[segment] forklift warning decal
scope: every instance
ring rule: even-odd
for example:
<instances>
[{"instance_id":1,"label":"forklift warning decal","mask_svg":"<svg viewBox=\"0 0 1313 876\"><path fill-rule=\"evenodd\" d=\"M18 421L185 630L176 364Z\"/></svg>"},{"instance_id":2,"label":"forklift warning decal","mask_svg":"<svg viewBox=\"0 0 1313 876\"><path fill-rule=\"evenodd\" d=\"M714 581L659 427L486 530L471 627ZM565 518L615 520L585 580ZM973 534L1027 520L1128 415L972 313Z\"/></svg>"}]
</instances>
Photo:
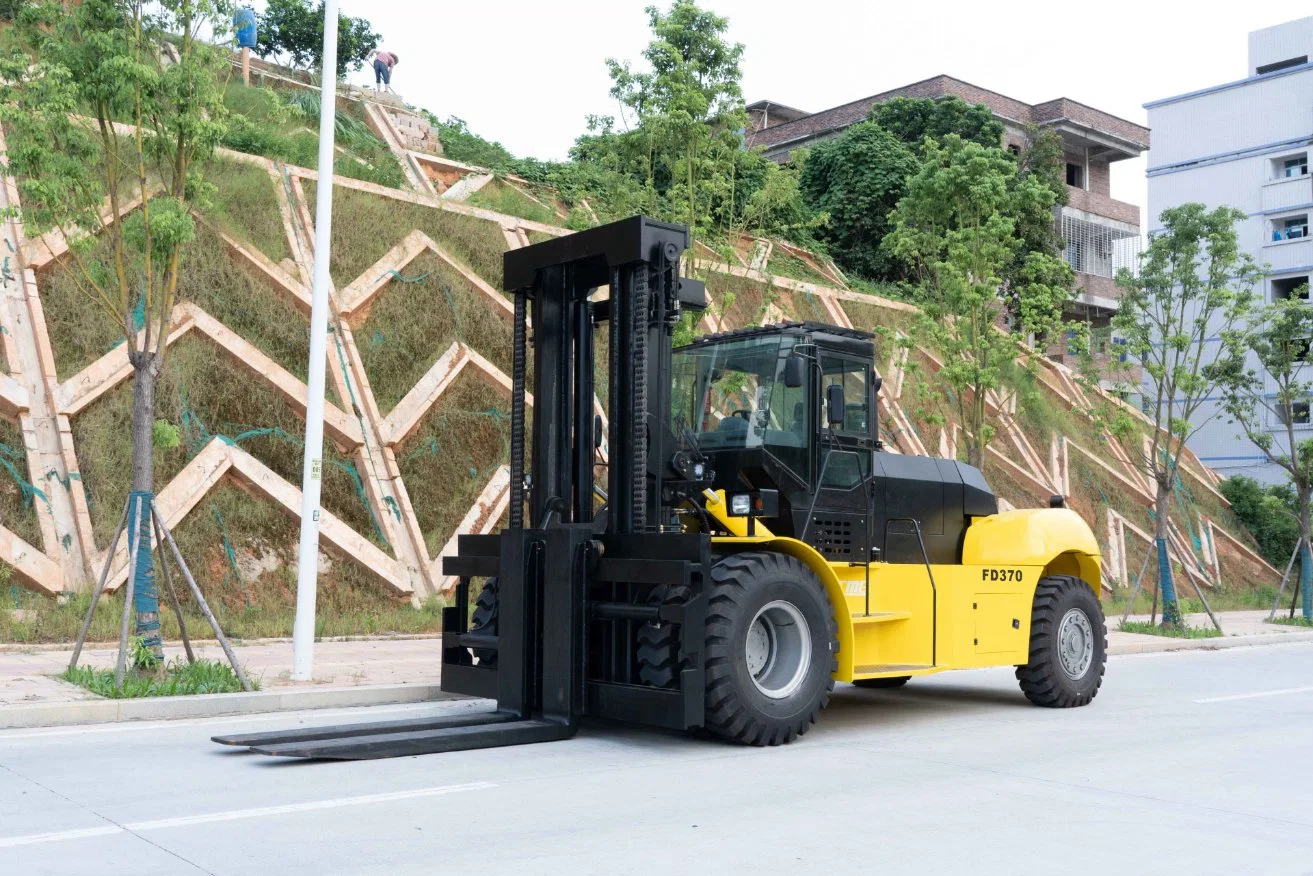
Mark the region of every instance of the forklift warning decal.
<instances>
[{"instance_id":1,"label":"forklift warning decal","mask_svg":"<svg viewBox=\"0 0 1313 876\"><path fill-rule=\"evenodd\" d=\"M1023 581L1024 575L1023 571L1019 569L1005 569L983 568L981 571L981 580L988 582L1019 582Z\"/></svg>"}]
</instances>

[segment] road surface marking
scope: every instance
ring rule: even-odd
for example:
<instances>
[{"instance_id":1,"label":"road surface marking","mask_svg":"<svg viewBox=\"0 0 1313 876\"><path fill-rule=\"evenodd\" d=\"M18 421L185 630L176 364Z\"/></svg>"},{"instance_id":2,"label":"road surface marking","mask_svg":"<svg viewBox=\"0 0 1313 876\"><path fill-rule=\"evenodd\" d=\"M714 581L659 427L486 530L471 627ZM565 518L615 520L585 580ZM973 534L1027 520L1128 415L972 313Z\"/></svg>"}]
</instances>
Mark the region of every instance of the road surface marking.
<instances>
[{"instance_id":1,"label":"road surface marking","mask_svg":"<svg viewBox=\"0 0 1313 876\"><path fill-rule=\"evenodd\" d=\"M1312 692L1313 687L1302 687L1233 695L1216 697L1194 700L1196 704L1205 704L1276 696Z\"/></svg>"},{"instance_id":2,"label":"road surface marking","mask_svg":"<svg viewBox=\"0 0 1313 876\"><path fill-rule=\"evenodd\" d=\"M261 818L354 806L384 803L470 791L494 788L496 784L487 782L476 782L464 784L306 802L293 804L228 811L74 830L0 838L0 848L140 832L252 818Z\"/></svg>"}]
</instances>

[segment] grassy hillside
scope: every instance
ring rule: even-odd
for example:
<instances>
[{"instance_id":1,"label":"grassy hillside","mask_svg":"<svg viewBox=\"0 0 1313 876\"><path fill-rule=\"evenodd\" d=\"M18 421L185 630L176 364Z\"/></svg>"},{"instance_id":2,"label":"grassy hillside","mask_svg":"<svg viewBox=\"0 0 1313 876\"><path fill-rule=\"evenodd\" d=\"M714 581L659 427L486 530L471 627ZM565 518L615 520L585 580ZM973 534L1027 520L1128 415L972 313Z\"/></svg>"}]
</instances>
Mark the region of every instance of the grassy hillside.
<instances>
[{"instance_id":1,"label":"grassy hillside","mask_svg":"<svg viewBox=\"0 0 1313 876\"><path fill-rule=\"evenodd\" d=\"M455 341L467 345L494 369L509 371L510 328L504 312L449 262L428 251L389 275L370 276L378 262L414 231L421 231L450 259L498 290L507 235L520 219L560 225L555 210L499 179L476 194L469 203L502 214L496 221L341 184L335 190L331 274L339 294L358 279L388 281L369 303L342 319L350 333L334 332L329 344L334 366L350 372L355 355L369 386L352 377L347 399L330 390L330 399L367 434L384 434L391 460L375 446L326 448L324 508L390 556L401 557L385 526L409 515L429 557L441 550L507 458L507 397L495 378L470 364L403 435L369 419L389 417ZM310 264L290 239L279 208L280 190L298 215L314 216L314 185L298 175L294 162L310 163L305 116L288 95L232 86L227 101L251 121L227 144L286 164L264 165L219 157L205 171L217 190L185 262L182 296L300 380L305 377L309 326L305 308L224 243L221 232L296 276ZM156 448L156 489L164 488L214 439L246 450L290 485L301 481L303 419L292 402L202 333L194 332L171 346L159 397L159 417L179 438ZM225 624L240 636L290 632L296 522L287 512L231 478L206 495L179 528L179 538L204 589L220 607ZM715 315L727 329L772 319L833 321L825 300L789 281L832 287L836 281L806 259L777 245L761 273L745 278L702 264ZM73 442L100 550L107 542L128 488L130 384L122 382L72 417ZM60 381L66 381L123 343L122 332L88 306L67 266L57 261L38 272L37 281ZM433 607L408 614L355 560L331 551L321 595L327 632L436 629ZM1115 459L1109 437L1044 383L1026 384L1020 392L1016 423L1045 465L1055 433L1104 460ZM1116 478L1078 452L1070 451L1071 503L1107 546L1109 508L1148 532L1152 516ZM937 381L930 356L911 350L900 404L921 443L935 453L955 408ZM31 479L15 425L0 421L0 520L23 539L40 545L33 500L17 484ZM913 331L912 315L873 296L861 298L829 298L855 326L877 332L880 367L885 371L898 349L897 334ZM1217 604L1242 605L1270 598L1270 573L1228 545L1220 545ZM1200 513L1243 541L1249 539L1228 507L1196 478L1185 477L1178 492L1180 529L1200 548ZM337 173L393 187L402 185L399 166L348 123ZM1046 505L1049 495L991 454L983 469L1000 497L1017 507ZM0 627L0 638L60 638L63 621L53 602L25 594L19 601L45 619L25 629ZM752 256L753 242L736 238L700 251L743 269ZM410 506L377 500L367 487L370 477L389 478L392 464ZM1127 539L1132 574L1146 555L1142 543ZM894 444L898 426L887 420L885 441ZM1000 438L994 445L1014 459L1015 451ZM606 398L607 378L599 373L598 396ZM607 340L604 327L598 335L599 362ZM551 236L527 230L531 243ZM291 229L309 241L314 229Z\"/></svg>"}]
</instances>

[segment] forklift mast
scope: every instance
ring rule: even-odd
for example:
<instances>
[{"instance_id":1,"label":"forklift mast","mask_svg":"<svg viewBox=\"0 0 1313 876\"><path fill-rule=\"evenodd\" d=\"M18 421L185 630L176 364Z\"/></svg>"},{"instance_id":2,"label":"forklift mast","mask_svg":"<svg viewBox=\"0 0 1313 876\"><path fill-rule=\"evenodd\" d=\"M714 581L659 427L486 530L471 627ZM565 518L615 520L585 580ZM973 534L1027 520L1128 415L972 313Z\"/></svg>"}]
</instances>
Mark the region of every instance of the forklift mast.
<instances>
[{"instance_id":1,"label":"forklift mast","mask_svg":"<svg viewBox=\"0 0 1313 876\"><path fill-rule=\"evenodd\" d=\"M341 759L365 759L558 740L572 736L584 714L681 729L702 725L705 675L701 659L706 600L702 590L711 566L709 533L684 534L674 522L673 503L710 483L682 480L671 463L669 372L674 328L683 310L705 308L704 284L679 277L679 262L690 241L687 229L641 216L505 253L503 286L514 298L508 527L496 535L461 535L456 556L444 557L444 573L459 576L454 605L443 609L442 689L497 700L494 712L221 738L215 740L272 755ZM642 685L634 644L645 624L677 629L684 665L668 687ZM609 449L605 522L593 511L600 418L595 413L594 327L607 323ZM470 630L470 587L478 580L495 587L496 626ZM532 429L528 425L530 346L533 354Z\"/></svg>"},{"instance_id":2,"label":"forklift mast","mask_svg":"<svg viewBox=\"0 0 1313 876\"><path fill-rule=\"evenodd\" d=\"M504 254L504 286L514 297L510 458L510 528L523 528L526 499L529 511L528 528L537 530L549 523L591 523L594 518L594 463L599 436L594 411L595 383L594 326L608 323L610 343L607 351L609 447L606 532L616 535L660 532L664 521L662 495L669 447L670 370L673 330L683 310L705 308L704 285L679 277L679 261L690 240L686 228L636 217ZM527 345L530 313L533 330L534 416L529 475L525 471ZM598 287L610 287L604 300L591 300Z\"/></svg>"}]
</instances>

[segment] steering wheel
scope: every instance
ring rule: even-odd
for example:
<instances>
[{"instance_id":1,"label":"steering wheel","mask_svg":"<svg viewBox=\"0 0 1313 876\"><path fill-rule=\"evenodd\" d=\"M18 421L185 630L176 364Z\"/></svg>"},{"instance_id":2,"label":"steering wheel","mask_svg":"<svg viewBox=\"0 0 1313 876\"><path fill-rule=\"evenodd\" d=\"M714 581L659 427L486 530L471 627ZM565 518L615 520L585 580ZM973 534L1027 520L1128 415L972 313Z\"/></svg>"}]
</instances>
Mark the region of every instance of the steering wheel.
<instances>
[{"instance_id":1,"label":"steering wheel","mask_svg":"<svg viewBox=\"0 0 1313 876\"><path fill-rule=\"evenodd\" d=\"M750 421L751 415L751 411L744 409L742 410L737 410L733 411L732 416L739 417L745 421Z\"/></svg>"}]
</instances>

